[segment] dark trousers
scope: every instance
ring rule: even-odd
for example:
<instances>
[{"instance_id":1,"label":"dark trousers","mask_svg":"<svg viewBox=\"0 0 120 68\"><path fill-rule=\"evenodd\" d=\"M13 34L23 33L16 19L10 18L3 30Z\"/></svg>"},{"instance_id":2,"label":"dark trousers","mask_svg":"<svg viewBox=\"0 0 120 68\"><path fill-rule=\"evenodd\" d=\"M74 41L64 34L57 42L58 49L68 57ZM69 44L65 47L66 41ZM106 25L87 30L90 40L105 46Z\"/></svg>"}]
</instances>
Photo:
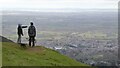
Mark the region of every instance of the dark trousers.
<instances>
[{"instance_id":1,"label":"dark trousers","mask_svg":"<svg viewBox=\"0 0 120 68\"><path fill-rule=\"evenodd\" d=\"M17 43L19 43L20 45L21 41L21 35L18 35L18 38Z\"/></svg>"},{"instance_id":2,"label":"dark trousers","mask_svg":"<svg viewBox=\"0 0 120 68\"><path fill-rule=\"evenodd\" d=\"M33 43L32 47L35 46L35 37L33 36L29 36L29 45L30 47L32 42Z\"/></svg>"}]
</instances>

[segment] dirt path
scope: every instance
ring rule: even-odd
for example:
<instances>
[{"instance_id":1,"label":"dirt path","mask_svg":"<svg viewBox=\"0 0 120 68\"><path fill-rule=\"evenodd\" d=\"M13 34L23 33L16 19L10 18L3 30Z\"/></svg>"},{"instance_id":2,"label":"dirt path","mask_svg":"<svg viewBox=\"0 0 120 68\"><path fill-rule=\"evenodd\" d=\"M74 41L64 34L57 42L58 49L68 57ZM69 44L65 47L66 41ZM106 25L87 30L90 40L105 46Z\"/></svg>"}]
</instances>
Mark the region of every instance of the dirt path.
<instances>
[{"instance_id":1,"label":"dirt path","mask_svg":"<svg viewBox=\"0 0 120 68\"><path fill-rule=\"evenodd\" d=\"M42 47L28 47L27 50L31 52L40 53L41 53L46 50Z\"/></svg>"}]
</instances>

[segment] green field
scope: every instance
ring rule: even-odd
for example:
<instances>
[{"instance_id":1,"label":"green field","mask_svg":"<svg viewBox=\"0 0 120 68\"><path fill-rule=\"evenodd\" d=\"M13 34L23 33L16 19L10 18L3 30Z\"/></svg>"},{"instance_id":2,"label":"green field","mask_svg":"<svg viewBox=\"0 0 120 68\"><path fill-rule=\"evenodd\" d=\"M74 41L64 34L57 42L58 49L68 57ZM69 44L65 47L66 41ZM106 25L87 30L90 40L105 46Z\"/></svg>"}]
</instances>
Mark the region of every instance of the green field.
<instances>
[{"instance_id":1,"label":"green field","mask_svg":"<svg viewBox=\"0 0 120 68\"><path fill-rule=\"evenodd\" d=\"M37 46L32 48L33 47L21 48L18 44L14 43L8 42L3 42L2 45L2 51L3 49L2 56L2 66L88 66L88 65L81 63L78 62L66 56L62 55L56 51L49 49L46 48L41 46Z\"/></svg>"}]
</instances>

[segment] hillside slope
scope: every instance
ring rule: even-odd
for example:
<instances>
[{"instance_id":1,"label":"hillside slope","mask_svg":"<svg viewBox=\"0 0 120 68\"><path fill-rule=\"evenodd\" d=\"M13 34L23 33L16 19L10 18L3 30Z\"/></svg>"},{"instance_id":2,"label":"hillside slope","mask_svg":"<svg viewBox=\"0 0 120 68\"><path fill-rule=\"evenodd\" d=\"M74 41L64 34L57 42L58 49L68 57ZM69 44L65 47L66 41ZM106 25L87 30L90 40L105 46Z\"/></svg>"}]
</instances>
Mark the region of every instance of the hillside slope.
<instances>
[{"instance_id":1,"label":"hillside slope","mask_svg":"<svg viewBox=\"0 0 120 68\"><path fill-rule=\"evenodd\" d=\"M1 41L4 42L13 42L13 41L6 38L2 36L0 36L0 43Z\"/></svg>"},{"instance_id":2,"label":"hillside slope","mask_svg":"<svg viewBox=\"0 0 120 68\"><path fill-rule=\"evenodd\" d=\"M76 61L66 56L62 55L56 51L40 46L33 47L21 48L18 44L10 42L2 42L2 55L3 59L2 63L3 61L2 65L5 66L88 66L85 64L83 64Z\"/></svg>"}]
</instances>

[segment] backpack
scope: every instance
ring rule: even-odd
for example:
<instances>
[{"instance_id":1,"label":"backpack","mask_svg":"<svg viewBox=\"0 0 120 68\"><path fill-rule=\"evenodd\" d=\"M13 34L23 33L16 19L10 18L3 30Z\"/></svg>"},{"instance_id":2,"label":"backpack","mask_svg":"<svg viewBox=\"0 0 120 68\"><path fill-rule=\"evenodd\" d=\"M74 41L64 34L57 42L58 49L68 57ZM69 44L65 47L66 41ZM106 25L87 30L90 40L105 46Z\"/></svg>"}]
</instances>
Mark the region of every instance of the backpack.
<instances>
[{"instance_id":1,"label":"backpack","mask_svg":"<svg viewBox=\"0 0 120 68\"><path fill-rule=\"evenodd\" d=\"M35 27L34 26L30 26L29 29L29 36L35 36Z\"/></svg>"}]
</instances>

